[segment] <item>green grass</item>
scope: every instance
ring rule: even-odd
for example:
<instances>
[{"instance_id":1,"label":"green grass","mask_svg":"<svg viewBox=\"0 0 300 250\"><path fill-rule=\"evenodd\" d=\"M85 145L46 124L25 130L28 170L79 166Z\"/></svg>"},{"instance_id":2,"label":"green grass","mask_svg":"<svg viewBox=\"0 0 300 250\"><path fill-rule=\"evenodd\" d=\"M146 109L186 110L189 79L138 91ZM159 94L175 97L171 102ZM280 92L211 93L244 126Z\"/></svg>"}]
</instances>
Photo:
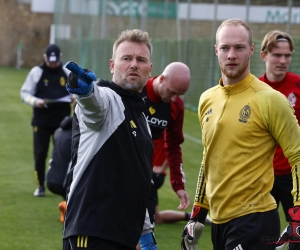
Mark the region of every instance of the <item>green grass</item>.
<instances>
[{"instance_id":1,"label":"green grass","mask_svg":"<svg viewBox=\"0 0 300 250\"><path fill-rule=\"evenodd\" d=\"M32 108L21 102L19 92L29 69L18 70L10 68L0 68L0 84L1 88L0 95L0 169L1 173L0 178L0 250L57 250L62 249L62 231L63 227L59 220L59 213L57 207L62 198L51 193L47 189L45 198L37 198L32 195L36 186L33 171L32 131L30 124ZM197 141L189 138L201 139L201 133L196 113L186 109L185 115L184 132L187 136L182 147L183 153L184 170L187 178L186 189L190 196L192 203L195 192L197 178L202 156L202 146ZM173 250L180 249L180 238L181 232L186 223L184 221L171 224L160 224L156 226L155 233L159 250ZM159 210L178 208L179 200L171 188L168 174L164 185L159 191ZM206 226L205 230L200 240L198 250L208 250L212 249L210 238L210 226ZM282 220L282 228L288 223ZM191 205L187 211L191 210Z\"/></svg>"}]
</instances>

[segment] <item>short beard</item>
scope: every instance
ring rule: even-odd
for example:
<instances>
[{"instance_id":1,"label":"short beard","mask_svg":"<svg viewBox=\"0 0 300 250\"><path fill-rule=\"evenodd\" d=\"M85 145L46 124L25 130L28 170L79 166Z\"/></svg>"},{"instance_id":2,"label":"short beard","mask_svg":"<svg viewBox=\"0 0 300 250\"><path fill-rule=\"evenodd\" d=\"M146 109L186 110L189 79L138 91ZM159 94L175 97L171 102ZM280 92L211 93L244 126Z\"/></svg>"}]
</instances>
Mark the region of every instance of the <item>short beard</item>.
<instances>
[{"instance_id":1,"label":"short beard","mask_svg":"<svg viewBox=\"0 0 300 250\"><path fill-rule=\"evenodd\" d=\"M245 60L243 63L242 65L241 63L241 68L236 72L228 72L224 66L220 65L221 70L224 75L230 79L235 79L242 75L245 71L247 68L249 64L249 60Z\"/></svg>"},{"instance_id":2,"label":"short beard","mask_svg":"<svg viewBox=\"0 0 300 250\"><path fill-rule=\"evenodd\" d=\"M127 82L125 79L119 83L117 84L124 89L129 91L132 92L140 92L144 86L144 84L140 82Z\"/></svg>"}]
</instances>

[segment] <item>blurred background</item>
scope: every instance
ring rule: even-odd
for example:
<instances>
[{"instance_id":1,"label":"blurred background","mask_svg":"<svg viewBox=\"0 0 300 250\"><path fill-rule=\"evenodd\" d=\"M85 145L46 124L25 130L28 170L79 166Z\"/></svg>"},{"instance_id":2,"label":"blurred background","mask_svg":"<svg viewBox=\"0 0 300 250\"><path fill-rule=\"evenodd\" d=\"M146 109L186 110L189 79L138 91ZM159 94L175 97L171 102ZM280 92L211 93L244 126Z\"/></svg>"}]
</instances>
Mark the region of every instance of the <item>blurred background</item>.
<instances>
[{"instance_id":1,"label":"blurred background","mask_svg":"<svg viewBox=\"0 0 300 250\"><path fill-rule=\"evenodd\" d=\"M190 67L192 78L191 86L184 97L185 106L196 111L200 94L208 88L217 84L220 77L220 71L214 51L215 37L216 30L223 20L236 17L245 20L252 28L255 47L255 52L251 60L251 72L257 76L261 76L265 71L265 66L259 55L260 51L260 44L265 34L271 30L278 29L291 34L295 43L295 51L291 65L289 70L300 75L300 0L159 0L141 0L137 1L129 0L0 0L0 14L1 18L0 27L0 66L23 68L29 68L42 62L42 55L48 43L55 43L60 46L63 54L62 62L73 61L84 67L94 70L98 77L110 80L109 61L111 57L113 43L122 30L138 28L147 31L151 37L154 49L152 57L153 67L153 75L159 75L167 64L174 61L182 61Z\"/></svg>"}]
</instances>

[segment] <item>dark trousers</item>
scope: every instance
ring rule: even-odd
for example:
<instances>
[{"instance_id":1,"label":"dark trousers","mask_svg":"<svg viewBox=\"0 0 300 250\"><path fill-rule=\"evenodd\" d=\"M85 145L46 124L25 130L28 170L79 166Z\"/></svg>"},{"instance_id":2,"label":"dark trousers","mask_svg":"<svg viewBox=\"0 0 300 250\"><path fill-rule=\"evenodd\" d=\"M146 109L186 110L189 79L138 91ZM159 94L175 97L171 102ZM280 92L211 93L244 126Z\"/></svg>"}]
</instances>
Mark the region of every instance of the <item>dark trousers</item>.
<instances>
[{"instance_id":1,"label":"dark trousers","mask_svg":"<svg viewBox=\"0 0 300 250\"><path fill-rule=\"evenodd\" d=\"M35 170L37 181L38 186L42 186L44 187L45 178L45 174L46 160L49 148L50 140L53 135L56 128L44 128L36 126L34 126L33 129L34 154L35 166Z\"/></svg>"},{"instance_id":2,"label":"dark trousers","mask_svg":"<svg viewBox=\"0 0 300 250\"><path fill-rule=\"evenodd\" d=\"M137 248L131 248L121 244L111 241L95 237L87 236L72 236L63 240L63 250L134 250Z\"/></svg>"},{"instance_id":3,"label":"dark trousers","mask_svg":"<svg viewBox=\"0 0 300 250\"><path fill-rule=\"evenodd\" d=\"M293 187L292 180L292 174L288 174L286 175L275 175L275 178L273 188L271 191L272 196L274 197L276 202L279 207L280 202L281 203L285 216L287 222L290 222L290 217L288 213L288 209L293 207L294 206L293 201L293 197L291 193Z\"/></svg>"},{"instance_id":4,"label":"dark trousers","mask_svg":"<svg viewBox=\"0 0 300 250\"><path fill-rule=\"evenodd\" d=\"M278 211L279 210L275 209L270 211L258 213L254 213L246 215L233 219L227 223L219 224L212 224L212 235L213 249L216 250L274 250L276 247L276 243L279 238L280 232L280 223Z\"/></svg>"}]
</instances>

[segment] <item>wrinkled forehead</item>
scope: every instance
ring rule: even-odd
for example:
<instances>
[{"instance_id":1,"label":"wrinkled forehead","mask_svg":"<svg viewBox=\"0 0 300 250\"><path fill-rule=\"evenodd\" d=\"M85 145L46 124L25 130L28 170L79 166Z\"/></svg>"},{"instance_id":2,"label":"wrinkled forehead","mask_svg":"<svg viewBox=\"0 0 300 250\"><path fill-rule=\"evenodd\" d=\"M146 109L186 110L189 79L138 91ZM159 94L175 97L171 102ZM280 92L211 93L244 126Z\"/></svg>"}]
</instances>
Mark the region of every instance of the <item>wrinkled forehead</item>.
<instances>
[{"instance_id":1,"label":"wrinkled forehead","mask_svg":"<svg viewBox=\"0 0 300 250\"><path fill-rule=\"evenodd\" d=\"M150 59L150 51L146 44L145 43L141 43L135 42L124 41L117 47L115 53L115 57L121 57L125 55L128 55L136 57L141 57L145 58Z\"/></svg>"}]
</instances>

